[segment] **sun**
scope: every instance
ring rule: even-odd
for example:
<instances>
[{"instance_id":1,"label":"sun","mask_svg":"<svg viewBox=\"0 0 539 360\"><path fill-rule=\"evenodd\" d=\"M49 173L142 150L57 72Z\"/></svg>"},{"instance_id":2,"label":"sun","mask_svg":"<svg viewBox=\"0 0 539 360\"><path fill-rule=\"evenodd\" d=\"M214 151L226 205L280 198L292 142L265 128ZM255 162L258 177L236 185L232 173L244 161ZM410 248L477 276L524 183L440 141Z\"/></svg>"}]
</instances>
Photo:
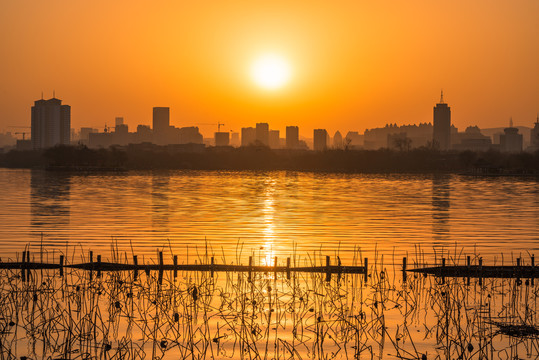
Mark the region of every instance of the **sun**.
<instances>
[{"instance_id":1,"label":"sun","mask_svg":"<svg viewBox=\"0 0 539 360\"><path fill-rule=\"evenodd\" d=\"M265 89L274 90L281 88L288 83L291 73L290 67L287 61L281 56L273 54L265 54L256 59L252 65L251 70L251 74L252 78L257 85Z\"/></svg>"}]
</instances>

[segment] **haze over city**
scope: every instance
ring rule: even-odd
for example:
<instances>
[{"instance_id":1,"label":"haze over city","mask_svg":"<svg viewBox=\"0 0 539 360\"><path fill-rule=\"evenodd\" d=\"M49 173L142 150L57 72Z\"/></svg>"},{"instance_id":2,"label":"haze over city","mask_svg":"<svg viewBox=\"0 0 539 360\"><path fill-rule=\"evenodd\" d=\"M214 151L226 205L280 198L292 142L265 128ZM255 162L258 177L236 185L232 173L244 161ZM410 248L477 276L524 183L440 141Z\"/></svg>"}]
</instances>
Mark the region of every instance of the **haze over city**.
<instances>
[{"instance_id":1,"label":"haze over city","mask_svg":"<svg viewBox=\"0 0 539 360\"><path fill-rule=\"evenodd\" d=\"M3 2L0 6L0 31L7 35L0 46L3 56L0 63L2 73L0 131L8 131L9 126L30 126L30 107L36 99L56 96L72 107L71 128L113 126L115 117L121 116L131 129L140 124L151 125L153 106L171 107L170 124L176 126L198 126L205 137L211 137L216 127L198 124L223 122L225 131L235 131L264 121L283 133L288 124L298 125L302 136L312 136L312 129L325 127L331 135L337 130L361 131L388 123L417 124L432 121L432 107L438 100L442 88L452 109L451 123L463 130L471 124L484 128L507 126L511 116L516 126L532 126L539 110L538 24L539 2L530 0L514 2L497 1L405 2L386 1L373 3L345 1L338 4L323 2L220 2L211 3L177 2L114 2L96 1L89 4L66 1L34 2Z\"/></svg>"}]
</instances>

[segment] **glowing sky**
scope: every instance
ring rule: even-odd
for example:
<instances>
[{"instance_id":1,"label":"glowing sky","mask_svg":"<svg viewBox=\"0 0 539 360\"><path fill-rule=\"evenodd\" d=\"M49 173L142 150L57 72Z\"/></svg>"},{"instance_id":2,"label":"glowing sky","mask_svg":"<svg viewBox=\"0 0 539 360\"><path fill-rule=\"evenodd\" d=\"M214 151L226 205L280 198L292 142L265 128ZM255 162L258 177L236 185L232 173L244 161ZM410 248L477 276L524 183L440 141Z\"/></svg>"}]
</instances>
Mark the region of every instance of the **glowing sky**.
<instances>
[{"instance_id":1,"label":"glowing sky","mask_svg":"<svg viewBox=\"0 0 539 360\"><path fill-rule=\"evenodd\" d=\"M176 126L224 122L226 131L269 121L270 128L284 130L285 125L299 125L302 135L312 136L312 128L327 128L329 132L365 129L391 123L405 124L432 121L432 110L442 88L452 111L452 122L462 130L468 125L487 127L506 126L511 115L516 125L532 126L539 110L539 0L377 1L139 1L5 0L0 3L0 91L0 131L14 131L7 126L30 126L30 105L44 93L46 98L52 97L52 92L72 107L72 127L112 125L116 116L123 116L133 132L138 124L151 124L152 106L170 106L171 123ZM290 63L291 80L278 91L267 91L254 83L250 74L253 62L263 53L279 54ZM216 127L200 125L201 131L209 137Z\"/></svg>"}]
</instances>

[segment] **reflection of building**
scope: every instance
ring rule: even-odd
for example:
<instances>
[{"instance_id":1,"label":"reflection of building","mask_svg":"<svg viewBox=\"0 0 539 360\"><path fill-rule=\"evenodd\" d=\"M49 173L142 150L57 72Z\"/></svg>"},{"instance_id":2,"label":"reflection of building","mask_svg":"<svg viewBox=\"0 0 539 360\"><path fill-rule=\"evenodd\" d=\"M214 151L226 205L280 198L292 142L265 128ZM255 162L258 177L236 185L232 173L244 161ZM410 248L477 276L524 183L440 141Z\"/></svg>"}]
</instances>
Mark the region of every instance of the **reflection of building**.
<instances>
[{"instance_id":1,"label":"reflection of building","mask_svg":"<svg viewBox=\"0 0 539 360\"><path fill-rule=\"evenodd\" d=\"M440 103L436 104L434 108L433 121L433 144L441 150L446 150L450 149L451 145L451 112L450 108L443 100L443 93L442 91Z\"/></svg>"},{"instance_id":2,"label":"reflection of building","mask_svg":"<svg viewBox=\"0 0 539 360\"><path fill-rule=\"evenodd\" d=\"M451 176L435 176L432 181L432 212L433 224L432 224L434 240L440 241L441 240L449 240L450 226L450 184Z\"/></svg>"},{"instance_id":3,"label":"reflection of building","mask_svg":"<svg viewBox=\"0 0 539 360\"><path fill-rule=\"evenodd\" d=\"M70 105L62 105L60 99L53 98L48 100L37 100L31 110L31 134L32 144L34 149L42 149L52 147L59 144L70 145Z\"/></svg>"},{"instance_id":4,"label":"reflection of building","mask_svg":"<svg viewBox=\"0 0 539 360\"><path fill-rule=\"evenodd\" d=\"M169 205L170 177L167 175L154 175L151 179L151 215L153 231L168 231L170 210Z\"/></svg>"},{"instance_id":5,"label":"reflection of building","mask_svg":"<svg viewBox=\"0 0 539 360\"><path fill-rule=\"evenodd\" d=\"M256 126L256 141L263 145L269 146L269 125L266 123L257 123Z\"/></svg>"},{"instance_id":6,"label":"reflection of building","mask_svg":"<svg viewBox=\"0 0 539 360\"><path fill-rule=\"evenodd\" d=\"M249 128L242 128L241 131L241 146L247 146L252 145L255 143L256 139L256 129L252 127L247 127Z\"/></svg>"},{"instance_id":7,"label":"reflection of building","mask_svg":"<svg viewBox=\"0 0 539 360\"><path fill-rule=\"evenodd\" d=\"M504 129L504 134L500 134L500 147L502 151L509 152L521 152L523 148L523 135L518 133L519 132L518 128L513 127L513 123L511 118L510 123L510 127Z\"/></svg>"},{"instance_id":8,"label":"reflection of building","mask_svg":"<svg viewBox=\"0 0 539 360\"><path fill-rule=\"evenodd\" d=\"M327 141L328 135L326 130L324 129L314 129L313 134L313 149L316 151L322 151L327 149Z\"/></svg>"},{"instance_id":9,"label":"reflection of building","mask_svg":"<svg viewBox=\"0 0 539 360\"><path fill-rule=\"evenodd\" d=\"M46 232L47 234L51 235L58 231L61 231L60 226L70 224L70 193L71 179L70 174L54 172L49 172L38 170L32 170L30 182L31 187L30 196L30 202L31 224L39 228L38 231Z\"/></svg>"},{"instance_id":10,"label":"reflection of building","mask_svg":"<svg viewBox=\"0 0 539 360\"><path fill-rule=\"evenodd\" d=\"M230 141L228 132L217 132L214 134L215 146L229 146Z\"/></svg>"},{"instance_id":11,"label":"reflection of building","mask_svg":"<svg viewBox=\"0 0 539 360\"><path fill-rule=\"evenodd\" d=\"M287 126L286 129L286 148L290 149L294 149L298 148L299 144L299 130L298 126Z\"/></svg>"}]
</instances>

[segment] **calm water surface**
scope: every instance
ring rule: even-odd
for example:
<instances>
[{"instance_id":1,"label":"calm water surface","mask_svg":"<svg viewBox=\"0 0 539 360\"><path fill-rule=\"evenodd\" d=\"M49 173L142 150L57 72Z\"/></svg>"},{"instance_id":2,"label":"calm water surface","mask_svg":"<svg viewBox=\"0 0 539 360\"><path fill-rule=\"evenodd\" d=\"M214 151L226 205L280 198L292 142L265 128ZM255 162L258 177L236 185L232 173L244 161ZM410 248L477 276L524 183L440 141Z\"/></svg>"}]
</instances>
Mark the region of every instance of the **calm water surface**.
<instances>
[{"instance_id":1,"label":"calm water surface","mask_svg":"<svg viewBox=\"0 0 539 360\"><path fill-rule=\"evenodd\" d=\"M243 259L252 253L262 259L289 256L294 252L301 257L315 254L334 255L338 251L343 263L350 262L359 247L365 256L373 257L375 251L390 262L406 254L413 258L419 247L429 260L435 251L478 253L487 259L507 259L536 252L539 246L539 183L534 179L504 178L476 178L451 175L360 175L281 172L222 172L188 171L82 175L29 170L0 170L1 205L0 210L0 251L2 258L13 257L29 243L31 251L38 251L42 242L47 249L65 249L66 242L80 251L92 250L108 258L113 239L121 251L155 258L156 249L169 248L185 262L188 254L202 253L208 245L210 253L233 260L240 251Z\"/></svg>"}]
</instances>

